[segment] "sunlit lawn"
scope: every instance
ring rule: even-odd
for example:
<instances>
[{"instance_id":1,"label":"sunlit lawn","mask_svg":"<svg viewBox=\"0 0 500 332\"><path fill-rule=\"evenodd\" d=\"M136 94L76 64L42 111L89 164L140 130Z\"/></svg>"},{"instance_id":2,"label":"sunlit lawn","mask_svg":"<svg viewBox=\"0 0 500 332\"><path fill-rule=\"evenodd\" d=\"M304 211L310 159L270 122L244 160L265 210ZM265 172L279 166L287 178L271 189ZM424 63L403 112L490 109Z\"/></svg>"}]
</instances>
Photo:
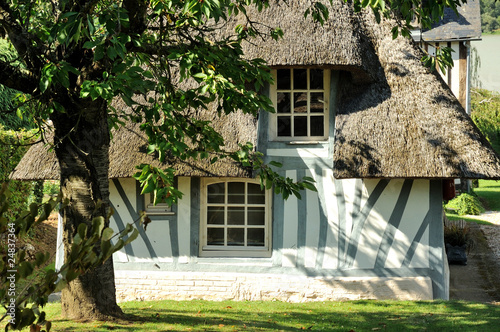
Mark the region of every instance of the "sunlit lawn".
<instances>
[{"instance_id":1,"label":"sunlit lawn","mask_svg":"<svg viewBox=\"0 0 500 332\"><path fill-rule=\"evenodd\" d=\"M163 301L154 302L127 302L120 305L130 320L117 322L73 322L60 318L60 303L52 303L47 306L47 313L52 322L52 331L233 331L295 331L299 330L352 331L498 331L500 324L500 306L459 301L420 301L412 302L390 301L313 302L297 304L293 304L275 301L271 302L257 302Z\"/></svg>"},{"instance_id":2,"label":"sunlit lawn","mask_svg":"<svg viewBox=\"0 0 500 332\"><path fill-rule=\"evenodd\" d=\"M489 210L496 211L500 211L500 181L490 180L479 180L479 187L474 189L474 192L480 197L486 201L488 206Z\"/></svg>"},{"instance_id":3,"label":"sunlit lawn","mask_svg":"<svg viewBox=\"0 0 500 332\"><path fill-rule=\"evenodd\" d=\"M488 211L500 211L500 181L490 180L479 180L479 188L474 188L474 192L479 197L486 203L486 207ZM457 214L452 211L447 210L446 215L449 220L464 220L470 222L474 222L480 224L486 224L490 225L491 223L485 220L480 216L461 216Z\"/></svg>"}]
</instances>

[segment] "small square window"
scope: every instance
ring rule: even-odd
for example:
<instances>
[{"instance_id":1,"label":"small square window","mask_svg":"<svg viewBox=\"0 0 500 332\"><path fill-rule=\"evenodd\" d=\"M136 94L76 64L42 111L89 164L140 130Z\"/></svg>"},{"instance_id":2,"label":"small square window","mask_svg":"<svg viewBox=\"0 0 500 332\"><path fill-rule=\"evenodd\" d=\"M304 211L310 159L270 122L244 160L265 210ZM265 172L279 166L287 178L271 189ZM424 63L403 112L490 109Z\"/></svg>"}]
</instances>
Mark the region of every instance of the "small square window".
<instances>
[{"instance_id":1,"label":"small square window","mask_svg":"<svg viewBox=\"0 0 500 332\"><path fill-rule=\"evenodd\" d=\"M328 138L328 130L329 108L328 104L330 71L321 69L295 68L290 69L279 69L272 72L276 79L277 84L271 87L271 98L276 108L276 113L271 115L270 127L270 133L271 139L279 141L289 141L298 140L302 141L325 140Z\"/></svg>"},{"instance_id":2,"label":"small square window","mask_svg":"<svg viewBox=\"0 0 500 332\"><path fill-rule=\"evenodd\" d=\"M172 206L168 204L160 199L155 206L153 202L154 200L153 194L149 193L148 193L144 195L145 210L147 214L152 215L174 215L174 212L172 210Z\"/></svg>"}]
</instances>

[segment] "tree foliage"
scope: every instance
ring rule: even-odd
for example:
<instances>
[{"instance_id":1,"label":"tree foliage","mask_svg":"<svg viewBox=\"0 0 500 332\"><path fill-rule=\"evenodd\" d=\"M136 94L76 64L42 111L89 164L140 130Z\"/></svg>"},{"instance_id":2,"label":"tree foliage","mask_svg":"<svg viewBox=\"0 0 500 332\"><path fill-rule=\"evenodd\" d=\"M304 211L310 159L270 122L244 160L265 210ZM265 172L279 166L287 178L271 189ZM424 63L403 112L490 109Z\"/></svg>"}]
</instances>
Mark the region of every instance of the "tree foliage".
<instances>
[{"instance_id":1,"label":"tree foliage","mask_svg":"<svg viewBox=\"0 0 500 332\"><path fill-rule=\"evenodd\" d=\"M5 130L14 130L31 129L35 128L36 123L33 120L29 111L25 109L26 105L24 103L24 96L17 91L0 84L0 125L2 125ZM9 47L8 41L0 38L0 57L7 61L15 61L15 51Z\"/></svg>"},{"instance_id":2,"label":"tree foliage","mask_svg":"<svg viewBox=\"0 0 500 332\"><path fill-rule=\"evenodd\" d=\"M105 220L101 217L94 219L90 228L85 224L80 225L74 239L71 250L71 258L57 271L50 269L40 269L54 258L55 253L43 252L37 252L34 260L27 259L26 250L18 247L17 241L26 235L39 224L46 220L56 205L60 203L60 198L56 200L52 199L44 205L33 203L14 220L9 219L6 215L9 208L9 197L11 193L8 189L8 183L4 183L0 189L0 235L0 255L0 304L6 309L6 313L0 316L0 321L7 321L6 330L13 329L21 329L31 325L33 331L38 331L43 324L49 332L51 324L46 319L45 313L41 310L46 303L50 294L61 290L70 282L87 271L101 264L113 254L135 239L139 233L130 223L116 235L111 228L105 228ZM25 284L23 289L18 289L17 284ZM34 284L33 280L42 280L42 283ZM94 251L96 246L102 249L98 252Z\"/></svg>"},{"instance_id":3,"label":"tree foliage","mask_svg":"<svg viewBox=\"0 0 500 332\"><path fill-rule=\"evenodd\" d=\"M480 0L481 15L481 19L482 31L486 33L491 33L500 28L500 2L495 0Z\"/></svg>"},{"instance_id":4,"label":"tree foliage","mask_svg":"<svg viewBox=\"0 0 500 332\"><path fill-rule=\"evenodd\" d=\"M495 92L482 89L473 89L471 96L471 117L474 122L487 139L492 145L496 151L500 154L500 94Z\"/></svg>"},{"instance_id":5,"label":"tree foliage","mask_svg":"<svg viewBox=\"0 0 500 332\"><path fill-rule=\"evenodd\" d=\"M296 182L280 177L249 144L243 145L240 151L226 151L222 135L213 128L210 122L201 120L195 114L215 104L218 116L238 111L255 115L260 111L274 111L271 102L260 90L273 82L268 68L262 59L247 59L243 53L241 42L255 38L280 38L284 33L277 27L262 26L248 19L246 11L250 5L264 11L271 3L266 0L63 0L58 1L32 0L0 0L0 31L15 54L14 58L0 57L0 83L12 89L22 92L31 106L23 109L41 126L50 119L54 130L54 150L60 163L62 196L69 201L63 210L65 221L65 242L74 243L84 224L90 230L95 217L104 218L108 215L108 163L109 128L120 126L129 121L139 123L148 138L148 152L159 156L160 162L174 157L182 160L231 158L250 168L259 175L263 187L272 188L285 197L292 195L300 196L301 189L315 189L311 178L305 178ZM414 17L425 27L441 17L446 6L456 8L461 0L429 0L422 4L420 0L353 0L352 5L355 10L373 10L378 20L390 16L398 18L397 24L392 31L393 37L408 36ZM173 188L175 169L157 169L150 165L141 165L135 177L143 184L143 193L154 192L154 197L167 196L173 203L181 194ZM331 15L326 2L314 2L304 15L322 23ZM86 313L109 310L118 306L89 299L94 308L78 308L84 319ZM78 279L91 298L91 290L102 286L89 285L100 275ZM220 33L236 16L240 23L227 34ZM68 246L66 259L74 259L73 249ZM121 103L127 107L115 107Z\"/></svg>"},{"instance_id":6,"label":"tree foliage","mask_svg":"<svg viewBox=\"0 0 500 332\"><path fill-rule=\"evenodd\" d=\"M10 174L21 159L22 158L32 142L35 141L35 131L21 131L5 130L0 123L0 157L0 183L8 182ZM10 209L5 213L8 218L13 219L19 214L19 212L27 208L28 201L28 197L27 193L31 192L32 185L30 182L12 181L9 184L11 193L10 198Z\"/></svg>"}]
</instances>

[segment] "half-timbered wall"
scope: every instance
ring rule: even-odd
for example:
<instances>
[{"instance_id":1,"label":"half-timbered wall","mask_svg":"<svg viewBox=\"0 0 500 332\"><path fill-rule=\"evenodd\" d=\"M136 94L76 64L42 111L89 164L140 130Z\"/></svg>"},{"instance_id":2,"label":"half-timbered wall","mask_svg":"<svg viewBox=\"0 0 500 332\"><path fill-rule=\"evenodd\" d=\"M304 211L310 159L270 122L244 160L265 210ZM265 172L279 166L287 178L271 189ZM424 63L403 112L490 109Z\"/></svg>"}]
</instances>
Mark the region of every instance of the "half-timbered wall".
<instances>
[{"instance_id":1,"label":"half-timbered wall","mask_svg":"<svg viewBox=\"0 0 500 332\"><path fill-rule=\"evenodd\" d=\"M118 296L124 299L170 298L181 299L194 298L250 300L277 299L291 301L373 298L428 299L448 297L448 275L443 243L441 181L402 179L358 179L338 180L333 177L333 145L335 112L339 74L333 70L329 76L329 100L324 101L330 115L326 127L328 139L324 141L276 141L270 133L271 115L264 113L259 115L258 148L266 157L267 162L273 160L284 164L278 171L283 175L295 179L307 176L315 178L317 191L305 191L300 199L292 197L285 201L280 195L275 195L267 205L271 210L271 226L270 257L240 257L229 254L225 257L200 257L200 240L203 212L202 206L203 178L178 177L177 187L185 195L172 210L172 214L151 216L152 222L144 231L141 227L139 238L114 256ZM132 179L113 179L110 185L111 200L114 208L113 227L118 229L138 218L145 205L137 182ZM268 94L277 93L269 88Z\"/></svg>"},{"instance_id":2,"label":"half-timbered wall","mask_svg":"<svg viewBox=\"0 0 500 332\"><path fill-rule=\"evenodd\" d=\"M313 172L285 171L287 176L294 177L308 175L316 178L318 192L309 191L299 200L293 197L284 202L278 195L273 198L272 253L271 258L202 258L198 255L200 215L200 178L178 178L178 187L186 194L173 209L175 214L167 217L153 216L145 232L141 226L139 238L114 256L118 294L123 299L144 298L270 299L275 298L294 301L322 299L388 298L419 299L446 298L446 267L443 261L440 186L438 181L418 180L334 180L330 171ZM116 230L137 219L144 203L137 183L132 179L112 180L110 187L114 211L112 225Z\"/></svg>"}]
</instances>

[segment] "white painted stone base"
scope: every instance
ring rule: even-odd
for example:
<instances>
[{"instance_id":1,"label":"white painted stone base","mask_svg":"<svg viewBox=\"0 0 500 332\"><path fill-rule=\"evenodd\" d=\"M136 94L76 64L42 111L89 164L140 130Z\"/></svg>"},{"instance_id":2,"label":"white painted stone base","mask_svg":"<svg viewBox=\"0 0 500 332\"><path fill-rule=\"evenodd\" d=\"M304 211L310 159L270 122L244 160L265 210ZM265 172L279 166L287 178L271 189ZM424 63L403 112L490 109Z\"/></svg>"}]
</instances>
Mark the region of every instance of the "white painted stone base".
<instances>
[{"instance_id":1,"label":"white painted stone base","mask_svg":"<svg viewBox=\"0 0 500 332\"><path fill-rule=\"evenodd\" d=\"M201 299L210 300L277 300L291 302L297 302L335 300L384 299L413 300L432 300L432 280L427 277L401 278L369 277L356 278L352 277L332 278L260 274L183 272L133 271L115 270L117 297L119 301L172 299L179 300Z\"/></svg>"}]
</instances>

